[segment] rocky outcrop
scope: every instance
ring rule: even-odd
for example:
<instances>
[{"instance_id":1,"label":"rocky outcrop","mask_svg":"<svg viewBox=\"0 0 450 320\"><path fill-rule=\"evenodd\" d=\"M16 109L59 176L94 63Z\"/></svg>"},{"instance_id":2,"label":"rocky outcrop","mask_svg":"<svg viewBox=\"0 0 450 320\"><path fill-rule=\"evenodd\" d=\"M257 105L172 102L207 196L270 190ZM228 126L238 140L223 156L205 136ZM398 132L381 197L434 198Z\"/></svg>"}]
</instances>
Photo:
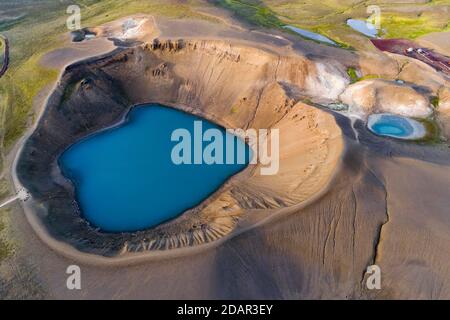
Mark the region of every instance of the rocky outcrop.
<instances>
[{"instance_id":1,"label":"rocky outcrop","mask_svg":"<svg viewBox=\"0 0 450 320\"><path fill-rule=\"evenodd\" d=\"M340 97L341 101L349 106L351 112L367 115L374 113L389 113L412 117L425 118L431 115L433 111L430 104L429 100L424 96L408 85L400 84L390 81L377 79L375 80L367 80L361 81L349 86Z\"/></svg>"},{"instance_id":2,"label":"rocky outcrop","mask_svg":"<svg viewBox=\"0 0 450 320\"><path fill-rule=\"evenodd\" d=\"M337 64L332 65L324 61L314 62L302 56L281 56L270 51L224 41L178 40L155 40L142 46L118 50L108 55L75 64L67 68L58 86L48 102L47 108L37 128L26 144L18 164L18 175L23 184L31 193L45 226L54 237L70 243L78 249L104 255L112 255L149 250L164 250L196 245L214 241L288 207L298 205L316 195L327 185L339 161L343 146L340 130L332 115L301 102L306 95L310 99L335 99L348 83L344 67ZM132 105L155 102L184 110L202 116L227 128L280 129L280 171L275 176L261 176L259 165L253 166L231 179L209 199L176 219L153 229L131 234L107 234L93 228L82 218L72 186L62 177L57 164L58 156L72 143L100 129L120 122Z\"/></svg>"},{"instance_id":3,"label":"rocky outcrop","mask_svg":"<svg viewBox=\"0 0 450 320\"><path fill-rule=\"evenodd\" d=\"M91 36L92 37L102 36L104 31L100 28L84 28L77 30L73 31L70 33L72 41L75 42L81 42L87 39Z\"/></svg>"}]
</instances>

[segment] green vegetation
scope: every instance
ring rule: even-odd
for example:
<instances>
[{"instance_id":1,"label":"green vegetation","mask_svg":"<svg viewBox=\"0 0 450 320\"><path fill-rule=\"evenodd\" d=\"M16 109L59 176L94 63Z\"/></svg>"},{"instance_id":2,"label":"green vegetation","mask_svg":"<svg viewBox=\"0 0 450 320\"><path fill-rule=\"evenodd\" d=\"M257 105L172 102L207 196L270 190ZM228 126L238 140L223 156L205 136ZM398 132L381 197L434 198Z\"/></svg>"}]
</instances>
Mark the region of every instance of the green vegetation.
<instances>
[{"instance_id":1,"label":"green vegetation","mask_svg":"<svg viewBox=\"0 0 450 320\"><path fill-rule=\"evenodd\" d=\"M282 28L288 24L294 26L307 29L307 30L327 36L337 43L340 46L345 48L352 49L349 45L343 41L338 37L330 36L329 30L333 29L334 25L326 24L316 25L312 27L304 27L303 24L296 21L286 21L268 6L264 4L271 1L249 0L215 0L214 3L233 12L235 16L244 20L253 25L268 28ZM288 29L282 29L286 32L300 37L300 35ZM314 41L316 40L304 38L310 41Z\"/></svg>"},{"instance_id":2,"label":"green vegetation","mask_svg":"<svg viewBox=\"0 0 450 320\"><path fill-rule=\"evenodd\" d=\"M23 17L7 28L0 26L0 30L5 30L11 45L11 62L9 70L0 80L0 126L4 129L0 133L0 151L3 155L23 133L30 120L32 104L36 95L45 87L55 82L58 74L56 70L46 68L40 64L40 60L45 53L62 46L61 34L68 32L66 28L66 9L67 5L54 1L42 1L32 6L24 8L26 12ZM195 11L195 7L201 2L197 1L187 1L182 3L159 0L140 1L136 0L115 1L111 0L80 0L73 2L80 5L81 11L82 26L94 26L109 22L121 17L138 13L145 13L176 18L194 18L211 19Z\"/></svg>"},{"instance_id":3,"label":"green vegetation","mask_svg":"<svg viewBox=\"0 0 450 320\"><path fill-rule=\"evenodd\" d=\"M54 83L58 76L57 71L46 68L40 64L40 59L48 52L61 46L63 41L61 35L68 32L66 28L66 9L69 4L51 0L42 0L34 2L17 2L16 8L13 1L8 1L8 5L2 15L9 18L0 20L0 31L8 36L10 43L10 64L8 72L0 79L0 152L3 157L22 134L32 118L32 105L37 94L44 88ZM288 24L325 35L343 46L365 47L373 50L362 37L345 25L348 18L367 19L366 6L369 2L350 0L305 0L301 1L257 0L213 0L212 3L232 11L236 16L245 20L254 25L270 28L279 28ZM172 1L159 0L75 0L70 3L81 5L82 27L104 24L124 16L140 13L164 16L172 18L195 18L212 20L212 18L198 12L195 8L207 6L207 2L200 0ZM408 3L408 10L401 11L391 2L374 0L369 4L380 4L382 11L382 28L386 29L388 37L415 38L429 32L450 30L448 15L443 14L445 7L449 7L449 0L434 0L427 3ZM359 79L356 70L349 69L348 73L353 82L378 76L370 75ZM0 40L0 50L5 46ZM431 104L437 105L438 101ZM231 112L236 112L234 107Z\"/></svg>"},{"instance_id":4,"label":"green vegetation","mask_svg":"<svg viewBox=\"0 0 450 320\"><path fill-rule=\"evenodd\" d=\"M439 105L440 101L439 96L431 96L430 98L430 102L432 106L436 109L440 106Z\"/></svg>"},{"instance_id":5,"label":"green vegetation","mask_svg":"<svg viewBox=\"0 0 450 320\"><path fill-rule=\"evenodd\" d=\"M390 38L404 38L415 39L419 37L432 32L449 31L450 29L448 23L443 21L442 20L431 15L426 15L425 13L418 16L409 17L407 16L401 16L390 14L382 15L381 23L386 32L385 37Z\"/></svg>"},{"instance_id":6,"label":"green vegetation","mask_svg":"<svg viewBox=\"0 0 450 320\"><path fill-rule=\"evenodd\" d=\"M5 229L6 227L4 223L0 219L0 262L2 262L2 261L10 256L13 250L11 244L6 240L5 239L6 237L2 234L5 233ZM4 211L7 211L5 210L0 210L0 214L4 214Z\"/></svg>"},{"instance_id":7,"label":"green vegetation","mask_svg":"<svg viewBox=\"0 0 450 320\"><path fill-rule=\"evenodd\" d=\"M437 123L434 119L414 119L416 120L423 124L425 128L427 133L425 137L416 142L430 144L440 143L442 142L442 138L441 138L439 125Z\"/></svg>"},{"instance_id":8,"label":"green vegetation","mask_svg":"<svg viewBox=\"0 0 450 320\"><path fill-rule=\"evenodd\" d=\"M281 23L281 22L273 11L267 7L263 5L261 1L255 0L240 1L238 0L215 0L214 3L227 9L231 10L236 16L244 19L252 24L269 28L278 28L283 26L285 24Z\"/></svg>"},{"instance_id":9,"label":"green vegetation","mask_svg":"<svg viewBox=\"0 0 450 320\"><path fill-rule=\"evenodd\" d=\"M359 81L360 77L359 77L355 68L353 67L351 67L347 69L347 73L351 80L351 83L355 83L355 82Z\"/></svg>"},{"instance_id":10,"label":"green vegetation","mask_svg":"<svg viewBox=\"0 0 450 320\"><path fill-rule=\"evenodd\" d=\"M377 79L382 78L378 75L374 74L369 74L367 75L366 75L362 77L359 78L358 81L368 80L373 79Z\"/></svg>"},{"instance_id":11,"label":"green vegetation","mask_svg":"<svg viewBox=\"0 0 450 320\"><path fill-rule=\"evenodd\" d=\"M45 85L55 81L57 76L57 71L46 69L40 66L38 62L40 55L31 56L23 65L13 71L9 70L3 79L0 80L0 96L5 97L2 101L1 110L3 110L2 117L2 121L4 130L3 141L3 147L7 149L17 140L23 132L26 126L29 114L34 98Z\"/></svg>"},{"instance_id":12,"label":"green vegetation","mask_svg":"<svg viewBox=\"0 0 450 320\"><path fill-rule=\"evenodd\" d=\"M356 68L352 67L350 67L347 69L347 73L350 78L352 84L360 81L374 79L379 79L380 77L379 75L373 74L368 74L364 76L359 76L357 71Z\"/></svg>"},{"instance_id":13,"label":"green vegetation","mask_svg":"<svg viewBox=\"0 0 450 320\"><path fill-rule=\"evenodd\" d=\"M8 240L7 220L9 215L9 210L4 208L0 210L0 263L5 259L11 255L13 251L13 247ZM3 200L8 196L9 192L6 180L0 180L0 199Z\"/></svg>"},{"instance_id":14,"label":"green vegetation","mask_svg":"<svg viewBox=\"0 0 450 320\"><path fill-rule=\"evenodd\" d=\"M14 26L19 23L20 23L21 19L19 18L15 19L8 20L2 21L0 21L0 31L5 31L12 28Z\"/></svg>"},{"instance_id":15,"label":"green vegetation","mask_svg":"<svg viewBox=\"0 0 450 320\"><path fill-rule=\"evenodd\" d=\"M449 30L449 15L444 13L450 6L449 0L433 0L426 3L405 3L401 1L384 1L378 0L370 1L342 0L305 0L301 1L293 0L289 1L269 0L216 0L214 2L234 12L236 16L246 19L250 23L266 27L279 27L285 25L293 25L303 29L322 34L335 41L346 48L359 47L370 48L367 41L361 41L364 37L346 25L346 21L350 18L365 20L369 17L367 10L367 5L379 5L381 9L381 28L386 30L385 38L405 38L414 39L422 35L432 32ZM402 10L401 6L407 6L409 10Z\"/></svg>"},{"instance_id":16,"label":"green vegetation","mask_svg":"<svg viewBox=\"0 0 450 320\"><path fill-rule=\"evenodd\" d=\"M4 157L34 119L32 108L36 95L43 89L52 85L57 79L58 71L47 68L40 63L41 58L48 52L63 46L61 35L67 33L66 20L69 15L65 13L68 4L52 0L41 0L41 1L21 3L9 2L7 8L12 10L10 14L6 9L1 13L12 18L7 21L0 21L0 31L8 37L10 44L10 63L8 71L0 80L0 162ZM139 13L165 16L173 18L196 18L208 20L213 19L195 11L196 6L204 3L199 0L188 0L183 2L159 0L125 0L121 1L109 0L74 0L69 4L78 4L81 8L81 22L83 27L94 26L109 22L125 16ZM8 241L7 222L8 209L0 209L0 261L12 254L12 247ZM8 190L3 188L7 183L3 180L0 184L0 199L4 193L8 195ZM14 18L18 11L22 12L19 17ZM0 163L0 171L4 164Z\"/></svg>"},{"instance_id":17,"label":"green vegetation","mask_svg":"<svg viewBox=\"0 0 450 320\"><path fill-rule=\"evenodd\" d=\"M0 24L0 29L9 37L11 45L11 62L10 69L0 81L0 124L4 129L0 135L0 151L4 154L23 132L28 123L33 99L40 90L56 80L57 72L46 68L39 64L40 58L47 52L61 46L61 34L67 32L65 24L68 15L65 11L67 4L48 0L25 6L20 16L13 17ZM349 0L325 0L318 2L314 0L296 1L256 0L214 0L212 3L230 10L237 16L252 24L269 28L279 28L288 24L325 35L345 47L353 46L358 47L356 34L346 26L346 19L351 18L367 18L366 3ZM193 0L180 2L159 0L140 1L136 0L115 1L111 0L79 0L73 2L81 6L82 26L93 26L109 22L123 16L139 13L147 13L175 18L191 18L212 19L196 11L196 7L208 5L202 0ZM396 11L394 6L384 3L380 3L382 10L382 27L387 30L387 37L395 37L399 36L413 38L429 32L444 30L449 30L448 17L442 13L442 7L448 5L448 1L431 1L425 5L408 4L409 11ZM354 81L361 80L350 70L349 76Z\"/></svg>"}]
</instances>

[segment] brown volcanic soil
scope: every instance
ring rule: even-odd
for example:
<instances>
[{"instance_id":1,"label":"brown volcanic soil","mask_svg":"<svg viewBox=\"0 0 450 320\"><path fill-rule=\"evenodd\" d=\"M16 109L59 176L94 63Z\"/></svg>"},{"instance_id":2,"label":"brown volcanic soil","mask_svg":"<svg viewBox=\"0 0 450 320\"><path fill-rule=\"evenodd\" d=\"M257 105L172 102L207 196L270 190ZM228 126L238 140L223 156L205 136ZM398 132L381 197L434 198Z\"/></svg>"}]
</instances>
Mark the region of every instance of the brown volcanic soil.
<instances>
[{"instance_id":1,"label":"brown volcanic soil","mask_svg":"<svg viewBox=\"0 0 450 320\"><path fill-rule=\"evenodd\" d=\"M151 261L138 265L122 267L99 267L83 264L78 260L64 258L42 245L22 216L18 216L21 233L28 235L23 254L39 268L40 280L46 284L50 297L69 299L124 299L135 298L158 299L298 299L302 298L317 299L344 299L401 298L441 299L450 297L450 269L447 244L450 231L447 210L449 204L449 151L433 147L419 147L378 138L368 133L360 123L357 127L361 143L356 144L348 121L338 117L338 123L343 128L347 149L343 164L328 191L317 201L305 208L293 210L288 214L200 253L177 258ZM382 291L366 291L363 275L367 266L377 263L382 269ZM80 264L83 278L82 291L68 291L65 286L66 277L65 268L71 264Z\"/></svg>"},{"instance_id":2,"label":"brown volcanic soil","mask_svg":"<svg viewBox=\"0 0 450 320\"><path fill-rule=\"evenodd\" d=\"M450 56L450 41L448 40L450 37L450 31L445 32L431 33L423 36L417 39L419 44L437 51L444 55L449 56Z\"/></svg>"},{"instance_id":3,"label":"brown volcanic soil","mask_svg":"<svg viewBox=\"0 0 450 320\"><path fill-rule=\"evenodd\" d=\"M240 38L248 41L233 41L233 47L250 47L269 63L259 69L263 82L254 81L254 87L250 89L235 81L230 92L238 99L224 106L231 108L241 97L260 96L260 102L243 103L238 109L243 118L257 126L278 125L289 128L287 138L292 139L295 163L286 163L292 170L270 181L261 181L254 171L247 171L251 178L235 177L230 187L235 188L242 184L239 194L249 193L256 184L256 192L250 199L283 199L286 209L276 208L272 201L262 203L268 207L249 211L242 204L261 205L245 201L223 188L220 195L227 195L225 201L237 202L238 220L230 237L224 237L199 252L182 249L183 254L169 259L154 259L137 264L122 266L109 262L108 266L92 266L92 256L82 260L80 256L62 257L59 243L51 249L41 242L18 208L15 212L16 230L25 243L19 255L37 271L38 278L47 291L47 297L73 299L104 298L206 299L229 298L275 298L279 299L320 298L450 298L450 271L448 243L450 224L448 220L449 194L449 152L447 146L422 146L378 138L367 132L362 122L357 122L358 143L348 120L336 114L336 122L330 114L304 104L299 100L306 91L320 99L331 91L318 84L316 61L328 64L356 65L367 73L375 72L394 78L400 74L404 80L418 83L416 89L435 94L446 85L429 66L413 63L402 69L394 56L382 54L360 57L342 50L306 43L275 39L255 33L217 30L212 26L200 28L192 21L162 21L161 30L178 30L189 39L199 32L206 39L212 37L211 30L226 38ZM197 80L187 66L191 59L177 67L177 58L189 56L177 50L169 50L137 48L118 52L114 58L127 56L126 60L116 64L110 57L68 68L47 109L49 132L45 132L45 121L41 121L40 131L49 135L34 136L35 142L44 143L47 148L36 151L34 160L55 156L54 142L65 144L72 140L76 127L64 126L68 117L91 110L91 120L100 121L87 128L94 131L96 127L113 121L126 111L131 99L116 89L107 119L93 116L102 112L104 89L111 97L111 88L127 88L126 92L135 100L150 98L132 86L143 77L151 84L159 83L158 91L176 87L181 79ZM29 178L40 174L49 193L58 188L58 197L46 198L40 181L37 186L41 203L56 204L49 208L63 214L67 210L69 218L47 222L47 226L67 240L73 235L83 235L83 226L71 231L56 228L74 224L66 199L71 197L69 185L55 186L59 172L52 171L49 179L48 166L42 165L23 171ZM195 106L175 104L189 111L197 110L199 114L223 124L224 119L236 125L242 121L213 103L216 95L209 94L209 100L195 99L198 95L174 95L167 96L169 105L181 97ZM297 169L297 165L304 166L310 159L321 165L324 179L330 179L333 167L338 170L328 189L315 201L302 206L302 190L315 193L304 186L315 185ZM365 291L364 273L367 266L377 263L382 269L382 291ZM82 291L66 290L66 267L71 264L80 264L82 272ZM167 234L175 229L178 233L191 223L212 215L202 209L203 215L189 211L173 225L161 230ZM287 65L281 73L269 62L278 55L288 56L295 67ZM106 238L112 247L116 240L93 233L93 242L73 243L83 250ZM325 165L323 156L332 162L341 154L342 138L346 147L342 165ZM75 79L77 84L64 104L60 104L67 83ZM301 189L291 188L291 194L278 192L305 177ZM59 127L61 135L54 136L50 126L55 119L62 120ZM206 204L206 208L222 210L218 196ZM266 97L275 101L280 113L271 111L264 103ZM240 234L236 232L263 221L267 217L272 217L271 221ZM144 60L150 67L145 77L135 63ZM195 92L212 93L206 85L186 87ZM209 66L198 63L205 77L214 80L214 72L207 73ZM232 69L227 76L252 78L247 72L234 73L239 69ZM211 58L227 64L227 57L216 58L207 50L203 58ZM207 112L210 105L223 119L217 119ZM332 74L345 73L345 68L338 67ZM259 116L253 118L245 113L249 109ZM93 81L81 83L82 79L91 77ZM91 101L85 108L77 103ZM290 117L297 111L296 124ZM284 81L274 81L276 73ZM314 169L310 177L320 177ZM223 215L220 223L231 220ZM219 94L220 103L228 100ZM121 72L122 78L111 78ZM292 200L301 204L291 206ZM221 43L229 47L229 40ZM138 257L127 252L128 257Z\"/></svg>"},{"instance_id":4,"label":"brown volcanic soil","mask_svg":"<svg viewBox=\"0 0 450 320\"><path fill-rule=\"evenodd\" d=\"M32 193L35 209L45 216L42 221L50 234L57 239L67 241L81 250L107 255L130 252L157 251L187 247L211 242L245 227L239 225L240 220L247 229L249 220L256 221L275 214L279 210L301 204L316 194L326 186L339 161L343 146L339 128L330 115L300 102L300 96L294 90L312 97L336 99L347 83L344 67L323 62L313 62L301 56L281 56L272 52L226 41L208 40L155 40L151 43L130 49L120 49L108 55L69 66L51 98L36 130L26 143L18 163L18 175L24 186ZM251 167L231 180L212 197L175 220L154 229L133 234L105 234L91 228L79 215L72 188L59 173L57 159L61 152L77 140L102 128L113 125L123 118L130 106L149 102L157 102L200 115L228 128L280 128L280 172L273 176L261 176L259 167Z\"/></svg>"}]
</instances>

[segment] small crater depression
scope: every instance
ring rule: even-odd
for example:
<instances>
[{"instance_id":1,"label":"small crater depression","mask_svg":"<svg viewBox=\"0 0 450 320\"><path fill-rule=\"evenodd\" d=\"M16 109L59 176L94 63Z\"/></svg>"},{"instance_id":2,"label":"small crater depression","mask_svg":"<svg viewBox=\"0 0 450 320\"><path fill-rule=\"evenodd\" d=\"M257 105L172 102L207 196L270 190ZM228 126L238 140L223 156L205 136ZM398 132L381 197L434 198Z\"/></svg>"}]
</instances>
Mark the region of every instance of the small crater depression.
<instances>
[{"instance_id":1,"label":"small crater depression","mask_svg":"<svg viewBox=\"0 0 450 320\"><path fill-rule=\"evenodd\" d=\"M378 135L390 137L398 139L407 140L418 140L422 139L427 135L427 131L424 125L420 122L409 118L391 114L385 114L374 114L369 117L367 125L370 131Z\"/></svg>"}]
</instances>

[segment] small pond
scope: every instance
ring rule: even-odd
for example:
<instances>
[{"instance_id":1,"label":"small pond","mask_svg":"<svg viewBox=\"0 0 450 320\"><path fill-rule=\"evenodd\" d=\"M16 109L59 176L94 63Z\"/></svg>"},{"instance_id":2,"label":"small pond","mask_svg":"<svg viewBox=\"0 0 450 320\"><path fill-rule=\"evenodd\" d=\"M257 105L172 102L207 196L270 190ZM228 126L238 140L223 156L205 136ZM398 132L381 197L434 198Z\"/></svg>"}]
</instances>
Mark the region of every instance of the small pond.
<instances>
[{"instance_id":1,"label":"small pond","mask_svg":"<svg viewBox=\"0 0 450 320\"><path fill-rule=\"evenodd\" d=\"M348 19L347 21L347 25L356 31L367 36L371 38L374 38L378 36L378 31L374 25L373 24L366 21L354 19Z\"/></svg>"},{"instance_id":2,"label":"small pond","mask_svg":"<svg viewBox=\"0 0 450 320\"><path fill-rule=\"evenodd\" d=\"M329 38L317 33L301 29L300 28L288 25L288 26L283 27L290 30L296 33L305 38L311 39L317 41L329 44L337 47L337 43L330 39Z\"/></svg>"}]
</instances>

